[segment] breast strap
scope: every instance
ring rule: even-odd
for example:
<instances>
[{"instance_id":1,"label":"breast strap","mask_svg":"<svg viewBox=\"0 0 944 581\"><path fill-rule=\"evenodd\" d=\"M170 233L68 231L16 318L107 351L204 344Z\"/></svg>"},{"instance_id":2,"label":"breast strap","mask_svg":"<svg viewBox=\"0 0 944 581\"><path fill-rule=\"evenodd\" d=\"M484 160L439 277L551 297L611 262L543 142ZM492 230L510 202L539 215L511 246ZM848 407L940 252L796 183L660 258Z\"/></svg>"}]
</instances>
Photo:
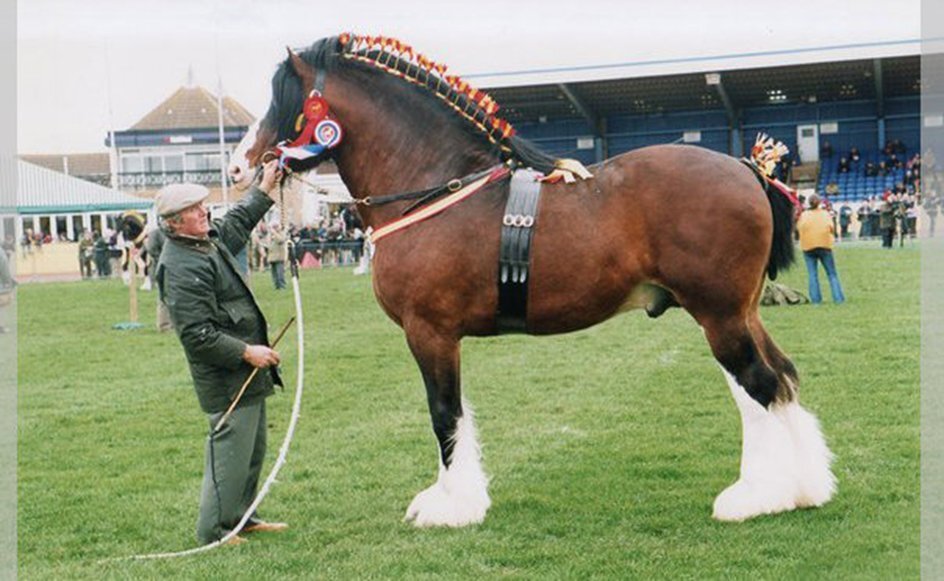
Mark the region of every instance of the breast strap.
<instances>
[{"instance_id":1,"label":"breast strap","mask_svg":"<svg viewBox=\"0 0 944 581\"><path fill-rule=\"evenodd\" d=\"M510 190L502 222L498 282L499 298L497 316L497 329L499 333L526 332L526 326L531 245L539 205L541 183L537 180L542 174L528 170L518 170L513 174L510 185Z\"/></svg>"}]
</instances>

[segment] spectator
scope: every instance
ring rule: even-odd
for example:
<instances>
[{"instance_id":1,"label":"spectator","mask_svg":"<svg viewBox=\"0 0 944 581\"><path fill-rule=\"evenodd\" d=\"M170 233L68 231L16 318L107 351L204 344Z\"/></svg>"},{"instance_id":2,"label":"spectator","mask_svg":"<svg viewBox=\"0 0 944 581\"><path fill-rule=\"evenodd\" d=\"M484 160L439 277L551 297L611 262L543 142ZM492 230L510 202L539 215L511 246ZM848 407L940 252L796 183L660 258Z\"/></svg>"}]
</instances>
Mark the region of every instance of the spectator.
<instances>
[{"instance_id":1,"label":"spectator","mask_svg":"<svg viewBox=\"0 0 944 581\"><path fill-rule=\"evenodd\" d=\"M898 208L894 196L890 191L886 190L879 212L879 226L882 236L882 246L886 248L892 248L895 232Z\"/></svg>"},{"instance_id":2,"label":"spectator","mask_svg":"<svg viewBox=\"0 0 944 581\"><path fill-rule=\"evenodd\" d=\"M96 269L96 273L99 278L108 278L111 274L110 262L108 256L108 242L104 236L102 236L100 232L96 231L93 238L93 257Z\"/></svg>"},{"instance_id":3,"label":"spectator","mask_svg":"<svg viewBox=\"0 0 944 581\"><path fill-rule=\"evenodd\" d=\"M832 219L827 211L820 207L820 197L816 194L812 194L809 199L810 208L802 214L797 226L800 237L800 243L808 271L810 300L815 304L820 304L822 300L818 276L818 263L822 263L828 277L832 299L835 304L842 304L845 299L836 268L832 251L834 240L834 228Z\"/></svg>"},{"instance_id":4,"label":"spectator","mask_svg":"<svg viewBox=\"0 0 944 581\"><path fill-rule=\"evenodd\" d=\"M90 231L85 230L79 243L78 247L80 270L83 279L90 279L92 275L92 265L94 257L94 243Z\"/></svg>"},{"instance_id":5,"label":"spectator","mask_svg":"<svg viewBox=\"0 0 944 581\"><path fill-rule=\"evenodd\" d=\"M821 157L824 159L829 159L833 157L834 151L833 147L829 141L824 141L821 150Z\"/></svg>"},{"instance_id":6,"label":"spectator","mask_svg":"<svg viewBox=\"0 0 944 581\"><path fill-rule=\"evenodd\" d=\"M286 235L282 232L280 223L272 223L267 242L267 257L271 273L274 286L276 290L283 290L286 286L284 275L284 263L286 256Z\"/></svg>"},{"instance_id":7,"label":"spectator","mask_svg":"<svg viewBox=\"0 0 944 581\"><path fill-rule=\"evenodd\" d=\"M861 156L859 150L855 145L850 150L849 159L851 163L857 164L860 160Z\"/></svg>"},{"instance_id":8,"label":"spectator","mask_svg":"<svg viewBox=\"0 0 944 581\"><path fill-rule=\"evenodd\" d=\"M923 203L923 207L928 217L928 235L933 238L935 234L936 221L940 210L940 201L938 196L935 191L930 191L924 196Z\"/></svg>"},{"instance_id":9,"label":"spectator","mask_svg":"<svg viewBox=\"0 0 944 581\"><path fill-rule=\"evenodd\" d=\"M850 168L848 158L842 157L839 162L838 167L838 173L848 173Z\"/></svg>"},{"instance_id":10,"label":"spectator","mask_svg":"<svg viewBox=\"0 0 944 581\"><path fill-rule=\"evenodd\" d=\"M249 246L250 250L250 268L256 271L261 271L265 269L267 265L266 260L266 250L267 238L264 224L260 223L258 227L254 229L251 234Z\"/></svg>"},{"instance_id":11,"label":"spectator","mask_svg":"<svg viewBox=\"0 0 944 581\"><path fill-rule=\"evenodd\" d=\"M147 234L144 244L150 264L148 272L152 286L158 286L157 273L158 266L165 242L165 233L160 227L156 227ZM174 329L167 306L160 298L156 302L156 325L159 332L166 332Z\"/></svg>"},{"instance_id":12,"label":"spectator","mask_svg":"<svg viewBox=\"0 0 944 581\"><path fill-rule=\"evenodd\" d=\"M857 210L857 216L860 226L859 239L866 239L872 235L870 225L871 203L869 199L867 199L861 204Z\"/></svg>"},{"instance_id":13,"label":"spectator","mask_svg":"<svg viewBox=\"0 0 944 581\"><path fill-rule=\"evenodd\" d=\"M902 227L901 240L900 244L903 245L903 240L906 235L913 240L916 235L917 225L917 204L914 196L908 193L903 193L901 201L901 215Z\"/></svg>"},{"instance_id":14,"label":"spectator","mask_svg":"<svg viewBox=\"0 0 944 581\"><path fill-rule=\"evenodd\" d=\"M878 169L874 162L871 161L866 164L864 173L866 177L876 177L878 174Z\"/></svg>"},{"instance_id":15,"label":"spectator","mask_svg":"<svg viewBox=\"0 0 944 581\"><path fill-rule=\"evenodd\" d=\"M851 222L853 212L851 207L846 203L840 207L839 214L840 236L840 240L845 240L849 238L849 229Z\"/></svg>"}]
</instances>

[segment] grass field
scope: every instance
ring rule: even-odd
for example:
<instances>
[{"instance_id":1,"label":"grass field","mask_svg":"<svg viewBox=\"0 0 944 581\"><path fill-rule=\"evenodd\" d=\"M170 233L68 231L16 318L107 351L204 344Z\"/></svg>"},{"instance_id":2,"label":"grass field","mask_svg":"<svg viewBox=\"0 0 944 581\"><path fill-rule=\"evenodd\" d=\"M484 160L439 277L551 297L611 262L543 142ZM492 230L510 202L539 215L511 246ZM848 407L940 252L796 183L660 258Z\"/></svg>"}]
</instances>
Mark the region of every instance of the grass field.
<instances>
[{"instance_id":1,"label":"grass field","mask_svg":"<svg viewBox=\"0 0 944 581\"><path fill-rule=\"evenodd\" d=\"M262 516L291 523L291 531L193 557L168 561L99 563L104 558L192 547L206 430L176 337L152 331L154 294L142 296L145 331L111 331L111 324L126 319L127 293L118 281L22 285L19 296L19 564L23 579L176 578L326 578L605 578L898 579L919 577L919 253L914 247L884 251L869 243L837 249L837 261L849 301L844 305L764 308L762 315L770 331L801 371L803 402L818 415L836 458L839 495L827 506L731 525L710 519L713 497L737 477L740 449L740 418L698 326L677 308L654 322L637 311L581 333L547 338L510 337L464 341L463 390L476 409L493 506L484 524L460 530L418 530L400 521L412 496L435 479L436 452L419 375L398 328L380 312L368 281L346 270L303 273L308 371L302 419L282 475L262 507ZM291 295L273 292L267 279L258 275L253 282L273 328L292 314ZM292 400L290 389L269 399L270 458L283 437ZM293 337L284 348L287 385L294 386ZM783 281L806 291L802 262L788 272Z\"/></svg>"}]
</instances>

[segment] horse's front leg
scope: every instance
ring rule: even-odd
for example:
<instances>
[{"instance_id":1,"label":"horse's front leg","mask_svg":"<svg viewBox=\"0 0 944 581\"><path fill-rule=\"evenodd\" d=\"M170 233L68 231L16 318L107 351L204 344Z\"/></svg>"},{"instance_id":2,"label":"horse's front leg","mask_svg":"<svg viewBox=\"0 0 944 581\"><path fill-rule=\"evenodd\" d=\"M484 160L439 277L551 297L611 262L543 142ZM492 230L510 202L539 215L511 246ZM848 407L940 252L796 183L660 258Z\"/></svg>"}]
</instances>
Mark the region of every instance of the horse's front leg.
<instances>
[{"instance_id":1,"label":"horse's front leg","mask_svg":"<svg viewBox=\"0 0 944 581\"><path fill-rule=\"evenodd\" d=\"M425 384L432 423L439 447L439 474L436 482L416 496L408 508L405 519L419 526L447 526L458 527L482 522L491 503L487 490L487 478L481 466L480 452L471 408L462 401L460 390L459 340L439 333L423 326L423 328L407 327L407 340L420 368Z\"/></svg>"}]
</instances>

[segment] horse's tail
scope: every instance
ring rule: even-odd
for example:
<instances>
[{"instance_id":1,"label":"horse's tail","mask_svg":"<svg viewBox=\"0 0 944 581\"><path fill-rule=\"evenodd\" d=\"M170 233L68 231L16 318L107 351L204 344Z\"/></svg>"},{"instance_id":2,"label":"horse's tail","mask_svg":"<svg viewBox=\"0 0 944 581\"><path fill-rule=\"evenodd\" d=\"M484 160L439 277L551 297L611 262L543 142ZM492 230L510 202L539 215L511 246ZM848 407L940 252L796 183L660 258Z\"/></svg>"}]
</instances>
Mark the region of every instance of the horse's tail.
<instances>
[{"instance_id":1,"label":"horse's tail","mask_svg":"<svg viewBox=\"0 0 944 581\"><path fill-rule=\"evenodd\" d=\"M795 261L793 236L794 226L794 202L775 185L763 180L764 189L771 207L773 216L773 237L770 255L767 266L767 272L770 279L774 281L780 271L788 269Z\"/></svg>"},{"instance_id":2,"label":"horse's tail","mask_svg":"<svg viewBox=\"0 0 944 581\"><path fill-rule=\"evenodd\" d=\"M794 246L793 242L794 220L794 201L790 192L781 191L779 186L765 177L758 166L745 159L739 160L752 171L766 194L772 210L773 226L772 246L767 266L767 272L770 279L775 280L779 272L790 267L794 261Z\"/></svg>"}]
</instances>

